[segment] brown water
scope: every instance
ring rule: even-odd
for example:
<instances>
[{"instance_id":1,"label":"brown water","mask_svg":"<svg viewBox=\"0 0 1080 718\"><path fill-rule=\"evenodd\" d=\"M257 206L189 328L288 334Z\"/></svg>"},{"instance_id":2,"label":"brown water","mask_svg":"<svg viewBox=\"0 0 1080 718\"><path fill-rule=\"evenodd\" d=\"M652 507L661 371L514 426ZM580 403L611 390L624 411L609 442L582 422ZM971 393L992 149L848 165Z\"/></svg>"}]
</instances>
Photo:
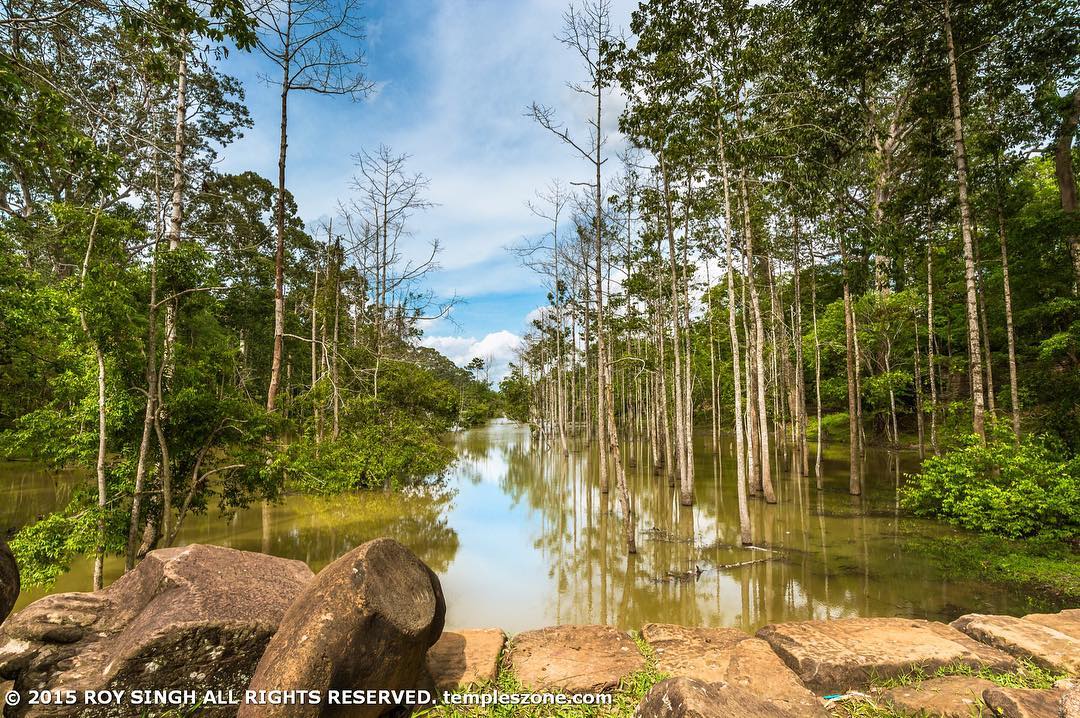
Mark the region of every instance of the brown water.
<instances>
[{"instance_id":1,"label":"brown water","mask_svg":"<svg viewBox=\"0 0 1080 718\"><path fill-rule=\"evenodd\" d=\"M871 451L864 468L868 488L862 498L847 495L846 446L826 447L821 491L813 478L797 477L784 454L776 456L778 504L750 503L755 541L771 550L739 548L736 490L730 443L717 454L706 437L698 440L696 506L684 510L666 479L651 474L646 445L628 445L630 481L639 533L639 555L626 556L614 499L598 491L595 451L577 450L568 457L531 437L523 425L500 421L452 437L460 457L441 482L400 493L367 492L327 498L292 496L271 507L256 506L225 518L213 512L188 518L177 543L210 543L304 560L316 571L351 548L378 536L392 536L413 550L440 575L448 604L448 627L499 626L512 632L554 623L610 623L634 629L649 621L752 628L775 621L858 616L901 616L951 619L965 612L1024 613L1033 607L1027 598L994 584L948 579L911 545L916 540L959 535L946 526L905 516L897 504L897 488L914 465L914 456ZM79 477L52 474L22 463L0 464L0 531L21 525L65 503ZM89 590L91 583L91 561L79 561L50 591ZM34 588L20 596L20 607L47 593ZM123 562L107 561L107 579L118 577Z\"/></svg>"}]
</instances>

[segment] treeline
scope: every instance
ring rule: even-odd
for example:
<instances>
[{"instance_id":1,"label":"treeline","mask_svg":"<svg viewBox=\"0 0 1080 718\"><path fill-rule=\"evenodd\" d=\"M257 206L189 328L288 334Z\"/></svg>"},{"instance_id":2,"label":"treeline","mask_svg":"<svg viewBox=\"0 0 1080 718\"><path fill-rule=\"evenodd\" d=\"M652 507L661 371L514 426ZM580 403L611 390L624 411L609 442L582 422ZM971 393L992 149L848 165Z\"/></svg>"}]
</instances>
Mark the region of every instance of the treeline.
<instances>
[{"instance_id":1,"label":"treeline","mask_svg":"<svg viewBox=\"0 0 1080 718\"><path fill-rule=\"evenodd\" d=\"M926 514L968 510L967 526L988 510L1076 532L1068 514L1080 508L1080 467L1067 459L1080 445L1080 232L1073 143L1080 117L1080 16L1074 3L1042 0L1023 5L989 2L717 2L647 0L632 14L630 38L616 37L607 1L571 5L560 41L584 60L583 77L572 85L590 106L586 132L576 136L550 107L536 103L528 113L590 166L581 191L556 184L538 195L537 213L551 220L550 234L517 250L549 282L549 300L503 388L517 415L566 451L568 432L599 441L601 491L613 470L631 553L634 529L620 452L621 439L648 439L654 468L678 485L682 505L694 503L694 431L708 426L715 446L730 432L737 464L742 540L752 542L746 496L774 502L775 456L821 478L821 441L845 439L850 447L850 494L863 492L862 458L867 445L915 446L923 456L962 446L950 468L910 491L909 505ZM626 151L609 152L614 105ZM1029 470L998 470L1012 460Z\"/></svg>"},{"instance_id":2,"label":"treeline","mask_svg":"<svg viewBox=\"0 0 1080 718\"><path fill-rule=\"evenodd\" d=\"M172 544L189 514L217 509L225 514L292 489L325 493L367 487L390 488L443 469L452 457L438 433L490 417L497 397L484 381L416 342L424 322L449 308L424 289L424 277L437 267L438 245L410 246L408 219L428 206L425 177L410 170L406 158L385 147L356 154L356 174L332 218L307 226L286 184L288 97L298 91L361 96L370 85L363 74L362 32L356 3L289 0L247 6L240 2L34 2L5 3L0 31L0 454L86 469L95 479L65 509L21 530L13 542L28 583L49 581L77 554L96 555L95 586L100 588L105 554L125 555L128 569L150 549ZM276 183L251 172L220 174L214 168L222 153L251 123L241 83L219 71L220 59L229 52L259 52L280 69L281 109L279 171Z\"/></svg>"}]
</instances>

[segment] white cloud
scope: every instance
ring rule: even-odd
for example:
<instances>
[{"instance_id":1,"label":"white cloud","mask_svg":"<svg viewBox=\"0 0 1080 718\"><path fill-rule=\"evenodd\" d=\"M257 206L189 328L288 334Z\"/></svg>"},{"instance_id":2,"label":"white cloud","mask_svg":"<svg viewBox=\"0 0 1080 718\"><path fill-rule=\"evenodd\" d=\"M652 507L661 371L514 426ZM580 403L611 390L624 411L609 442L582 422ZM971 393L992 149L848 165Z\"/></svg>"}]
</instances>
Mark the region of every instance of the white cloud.
<instances>
[{"instance_id":1,"label":"white cloud","mask_svg":"<svg viewBox=\"0 0 1080 718\"><path fill-rule=\"evenodd\" d=\"M481 357L488 366L492 381L499 382L509 371L509 363L515 359L517 351L523 338L505 329L488 334L479 340L474 337L450 336L424 336L421 340L421 344L435 349L449 358L456 364L463 367L474 357Z\"/></svg>"}]
</instances>

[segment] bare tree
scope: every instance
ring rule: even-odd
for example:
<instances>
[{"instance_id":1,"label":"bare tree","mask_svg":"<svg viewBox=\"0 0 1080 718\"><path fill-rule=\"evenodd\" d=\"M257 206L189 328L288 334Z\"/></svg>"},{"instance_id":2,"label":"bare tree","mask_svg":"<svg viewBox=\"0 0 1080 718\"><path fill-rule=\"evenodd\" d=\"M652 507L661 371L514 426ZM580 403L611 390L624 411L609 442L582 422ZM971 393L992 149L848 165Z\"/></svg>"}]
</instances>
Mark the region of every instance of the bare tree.
<instances>
[{"instance_id":1,"label":"bare tree","mask_svg":"<svg viewBox=\"0 0 1080 718\"><path fill-rule=\"evenodd\" d=\"M584 83L568 83L571 90L590 99L595 108L595 115L589 119L588 141L583 143L574 137L566 126L559 123L552 108L532 103L528 113L538 124L552 133L592 165L595 180L591 184L594 203L592 214L595 243L595 284L598 368L597 372L598 394L597 426L599 430L601 487L606 486L608 456L614 463L620 506L623 513L625 537L629 554L637 551L625 473L615 426L610 369L604 332L603 265L603 224L602 176L604 136L602 128L603 100L610 83L610 48L613 38L611 27L609 0L587 0L579 5L571 4L564 14L564 27L557 40L578 54L586 69L588 80Z\"/></svg>"},{"instance_id":2,"label":"bare tree","mask_svg":"<svg viewBox=\"0 0 1080 718\"><path fill-rule=\"evenodd\" d=\"M272 0L255 8L260 30L257 45L261 52L280 69L279 79L263 78L269 84L275 83L280 85L280 121L277 200L275 208L276 247L275 260L275 310L273 355L266 409L274 411L280 383L284 338L284 280L286 167L289 93L295 91L306 91L327 95L343 95L358 99L366 94L372 86L363 73L365 59L360 44L364 37L362 20L359 16L359 0Z\"/></svg>"}]
</instances>

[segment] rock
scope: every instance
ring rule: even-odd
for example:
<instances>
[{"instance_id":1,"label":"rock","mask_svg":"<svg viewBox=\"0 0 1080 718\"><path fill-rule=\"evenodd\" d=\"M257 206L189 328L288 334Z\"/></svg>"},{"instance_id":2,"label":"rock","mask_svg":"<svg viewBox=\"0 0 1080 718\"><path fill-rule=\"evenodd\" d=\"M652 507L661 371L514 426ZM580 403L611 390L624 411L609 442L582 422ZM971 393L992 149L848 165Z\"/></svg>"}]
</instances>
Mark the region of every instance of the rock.
<instances>
[{"instance_id":1,"label":"rock","mask_svg":"<svg viewBox=\"0 0 1080 718\"><path fill-rule=\"evenodd\" d=\"M427 653L427 665L436 686L440 691L454 691L473 685L489 683L495 680L498 668L498 662L506 641L506 634L500 629L466 629L454 632L445 632Z\"/></svg>"},{"instance_id":2,"label":"rock","mask_svg":"<svg viewBox=\"0 0 1080 718\"><path fill-rule=\"evenodd\" d=\"M993 715L1002 718L1058 718L1064 691L995 687L985 689L982 695L983 702L993 711Z\"/></svg>"},{"instance_id":3,"label":"rock","mask_svg":"<svg viewBox=\"0 0 1080 718\"><path fill-rule=\"evenodd\" d=\"M446 607L437 575L406 548L392 539L380 538L361 545L326 567L288 609L279 629L270 642L249 686L251 690L295 690L318 691L325 697L330 690L360 690L379 689L403 691L434 688L425 663L426 654L442 633ZM399 707L388 705L323 706L319 705L263 705L244 704L237 715L246 718L329 716L353 718L382 715Z\"/></svg>"},{"instance_id":4,"label":"rock","mask_svg":"<svg viewBox=\"0 0 1080 718\"><path fill-rule=\"evenodd\" d=\"M1053 671L1075 674L1080 673L1080 640L1044 624L1008 616L966 614L949 624L978 640L1015 656L1029 659L1040 667Z\"/></svg>"},{"instance_id":5,"label":"rock","mask_svg":"<svg viewBox=\"0 0 1080 718\"><path fill-rule=\"evenodd\" d=\"M615 690L624 678L645 667L645 660L630 635L611 626L591 625L587 626L563 625L520 633L512 639L509 660L510 668L525 688L532 691L559 690L569 693L594 693Z\"/></svg>"},{"instance_id":6,"label":"rock","mask_svg":"<svg viewBox=\"0 0 1080 718\"><path fill-rule=\"evenodd\" d=\"M1080 609L1067 609L1058 613L1046 614L1031 614L1024 616L1024 620L1041 624L1080 640Z\"/></svg>"},{"instance_id":7,"label":"rock","mask_svg":"<svg viewBox=\"0 0 1080 718\"><path fill-rule=\"evenodd\" d=\"M1072 680L1066 680L1064 681L1058 681L1054 686L1062 691L1060 711L1061 718L1080 718L1080 681Z\"/></svg>"},{"instance_id":8,"label":"rock","mask_svg":"<svg viewBox=\"0 0 1080 718\"><path fill-rule=\"evenodd\" d=\"M652 650L658 670L670 676L693 678L705 682L720 682L746 689L771 702L779 704L802 716L826 718L828 714L817 697L806 688L799 679L771 649L766 642L733 628L691 628L668 624L646 624L641 635Z\"/></svg>"},{"instance_id":9,"label":"rock","mask_svg":"<svg viewBox=\"0 0 1080 718\"><path fill-rule=\"evenodd\" d=\"M882 695L885 701L906 714L933 716L943 718L970 718L980 715L980 707L983 691L997 687L991 681L967 676L952 676L925 680L915 685L903 686L887 690Z\"/></svg>"},{"instance_id":10,"label":"rock","mask_svg":"<svg viewBox=\"0 0 1080 718\"><path fill-rule=\"evenodd\" d=\"M25 696L30 689L71 690L116 690L149 689L242 690L247 684L263 650L289 606L313 575L303 562L212 546L195 545L151 552L137 567L101 592L56 594L43 598L10 617L0 629L0 678L14 679L17 690ZM125 704L106 709L80 706L29 706L25 705L5 711L7 718L87 716L141 717L155 714L144 707ZM206 706L199 715L235 716L236 708Z\"/></svg>"},{"instance_id":11,"label":"rock","mask_svg":"<svg viewBox=\"0 0 1080 718\"><path fill-rule=\"evenodd\" d=\"M742 718L801 718L802 714L791 709L766 700L749 690L721 682L711 683L691 678L681 677L665 680L653 686L640 703L634 714L635 718L731 718L735 716Z\"/></svg>"},{"instance_id":12,"label":"rock","mask_svg":"<svg viewBox=\"0 0 1080 718\"><path fill-rule=\"evenodd\" d=\"M866 687L872 675L881 678L894 677L917 667L929 673L945 665L960 663L974 667L984 666L1003 671L1014 669L1016 663L1008 654L978 642L961 632L945 624L918 619L884 618L856 618L831 621L812 621L767 625L756 634L768 642L773 649L810 689L818 693L834 693Z\"/></svg>"},{"instance_id":13,"label":"rock","mask_svg":"<svg viewBox=\"0 0 1080 718\"><path fill-rule=\"evenodd\" d=\"M0 538L0 623L1 625L14 606L20 592L20 576L17 564L13 555L6 543Z\"/></svg>"}]
</instances>

